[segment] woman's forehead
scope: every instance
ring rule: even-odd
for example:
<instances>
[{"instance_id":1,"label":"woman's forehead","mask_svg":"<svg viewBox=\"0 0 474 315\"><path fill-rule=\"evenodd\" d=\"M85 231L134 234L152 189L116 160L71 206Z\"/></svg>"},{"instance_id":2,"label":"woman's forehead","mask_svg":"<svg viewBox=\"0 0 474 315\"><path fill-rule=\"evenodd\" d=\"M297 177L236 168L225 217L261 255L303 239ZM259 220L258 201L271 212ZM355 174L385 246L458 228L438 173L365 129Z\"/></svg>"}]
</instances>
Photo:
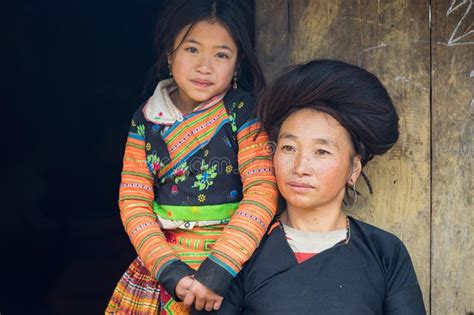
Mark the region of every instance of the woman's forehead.
<instances>
[{"instance_id":1,"label":"woman's forehead","mask_svg":"<svg viewBox=\"0 0 474 315\"><path fill-rule=\"evenodd\" d=\"M280 129L278 137L279 140L284 139L299 141L306 141L317 144L325 144L338 146L338 142L350 140L350 137L346 129L334 118L330 115L322 112L309 109L303 109L291 114L283 123Z\"/></svg>"}]
</instances>

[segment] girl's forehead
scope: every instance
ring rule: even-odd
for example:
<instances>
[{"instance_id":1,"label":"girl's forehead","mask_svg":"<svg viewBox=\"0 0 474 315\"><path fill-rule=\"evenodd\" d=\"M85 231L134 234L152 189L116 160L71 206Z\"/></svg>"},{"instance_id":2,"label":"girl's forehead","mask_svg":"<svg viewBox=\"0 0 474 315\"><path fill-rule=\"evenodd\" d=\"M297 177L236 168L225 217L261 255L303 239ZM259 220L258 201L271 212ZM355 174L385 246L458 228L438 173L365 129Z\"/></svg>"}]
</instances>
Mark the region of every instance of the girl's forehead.
<instances>
[{"instance_id":1,"label":"girl's forehead","mask_svg":"<svg viewBox=\"0 0 474 315\"><path fill-rule=\"evenodd\" d=\"M236 47L236 44L232 36L226 27L221 23L217 21L212 20L210 21L201 21L197 22L193 25L189 25L183 28L180 32L175 40L175 44L185 41L192 41L197 42L203 44L207 44L224 45Z\"/></svg>"}]
</instances>

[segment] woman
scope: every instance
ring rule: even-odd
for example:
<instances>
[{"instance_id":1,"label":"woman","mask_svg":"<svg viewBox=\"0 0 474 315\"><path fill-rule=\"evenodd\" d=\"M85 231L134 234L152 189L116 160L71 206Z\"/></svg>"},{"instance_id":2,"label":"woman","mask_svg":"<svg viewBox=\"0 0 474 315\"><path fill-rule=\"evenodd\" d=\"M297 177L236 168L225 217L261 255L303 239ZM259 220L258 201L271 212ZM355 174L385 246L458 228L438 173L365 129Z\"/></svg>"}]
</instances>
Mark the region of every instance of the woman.
<instances>
[{"instance_id":1,"label":"woman","mask_svg":"<svg viewBox=\"0 0 474 315\"><path fill-rule=\"evenodd\" d=\"M426 314L421 293L410 257L403 243L394 235L344 214L342 208L344 203L354 203L358 195L355 186L364 166L376 155L383 154L393 146L398 138L398 115L386 90L374 75L358 67L337 61L321 60L294 67L278 78L264 94L260 102L259 115L275 144L274 161L275 173L279 189L286 202L286 207L268 233L267 237L232 284L220 311L224 314L411 314Z\"/></svg>"}]
</instances>

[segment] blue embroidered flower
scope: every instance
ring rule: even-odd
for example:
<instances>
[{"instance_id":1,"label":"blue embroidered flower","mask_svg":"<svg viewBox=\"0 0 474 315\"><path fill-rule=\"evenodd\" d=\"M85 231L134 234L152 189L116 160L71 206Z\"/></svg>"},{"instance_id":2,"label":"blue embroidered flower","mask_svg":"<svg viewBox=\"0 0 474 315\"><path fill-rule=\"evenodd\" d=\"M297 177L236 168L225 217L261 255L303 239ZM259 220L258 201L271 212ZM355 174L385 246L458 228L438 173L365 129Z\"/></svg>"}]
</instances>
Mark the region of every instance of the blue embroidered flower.
<instances>
[{"instance_id":1,"label":"blue embroidered flower","mask_svg":"<svg viewBox=\"0 0 474 315\"><path fill-rule=\"evenodd\" d=\"M201 169L201 173L196 176L196 180L192 188L198 187L200 191L205 189L207 190L212 184L213 186L213 180L217 175L217 165L210 166L206 164L204 160L202 160Z\"/></svg>"}]
</instances>

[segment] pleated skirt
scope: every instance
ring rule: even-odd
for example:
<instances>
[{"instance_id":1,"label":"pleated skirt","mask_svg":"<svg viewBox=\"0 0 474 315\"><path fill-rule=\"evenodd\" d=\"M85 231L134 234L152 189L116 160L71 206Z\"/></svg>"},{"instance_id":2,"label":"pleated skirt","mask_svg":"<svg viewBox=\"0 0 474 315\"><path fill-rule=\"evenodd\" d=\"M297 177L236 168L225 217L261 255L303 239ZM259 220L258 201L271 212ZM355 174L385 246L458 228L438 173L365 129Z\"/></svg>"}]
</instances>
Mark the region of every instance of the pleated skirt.
<instances>
[{"instance_id":1,"label":"pleated skirt","mask_svg":"<svg viewBox=\"0 0 474 315\"><path fill-rule=\"evenodd\" d=\"M140 258L136 258L128 268L118 283L114 291L106 309L104 314L124 314L145 315L158 314L162 315L167 314L179 315L184 314L189 314L190 310L182 303L175 301L169 293L165 290L148 270ZM196 227L191 230L168 230L164 231L167 241L181 260L195 270L197 270L202 262L209 256L211 247L215 242L222 232L224 225L217 225L206 227Z\"/></svg>"}]
</instances>

